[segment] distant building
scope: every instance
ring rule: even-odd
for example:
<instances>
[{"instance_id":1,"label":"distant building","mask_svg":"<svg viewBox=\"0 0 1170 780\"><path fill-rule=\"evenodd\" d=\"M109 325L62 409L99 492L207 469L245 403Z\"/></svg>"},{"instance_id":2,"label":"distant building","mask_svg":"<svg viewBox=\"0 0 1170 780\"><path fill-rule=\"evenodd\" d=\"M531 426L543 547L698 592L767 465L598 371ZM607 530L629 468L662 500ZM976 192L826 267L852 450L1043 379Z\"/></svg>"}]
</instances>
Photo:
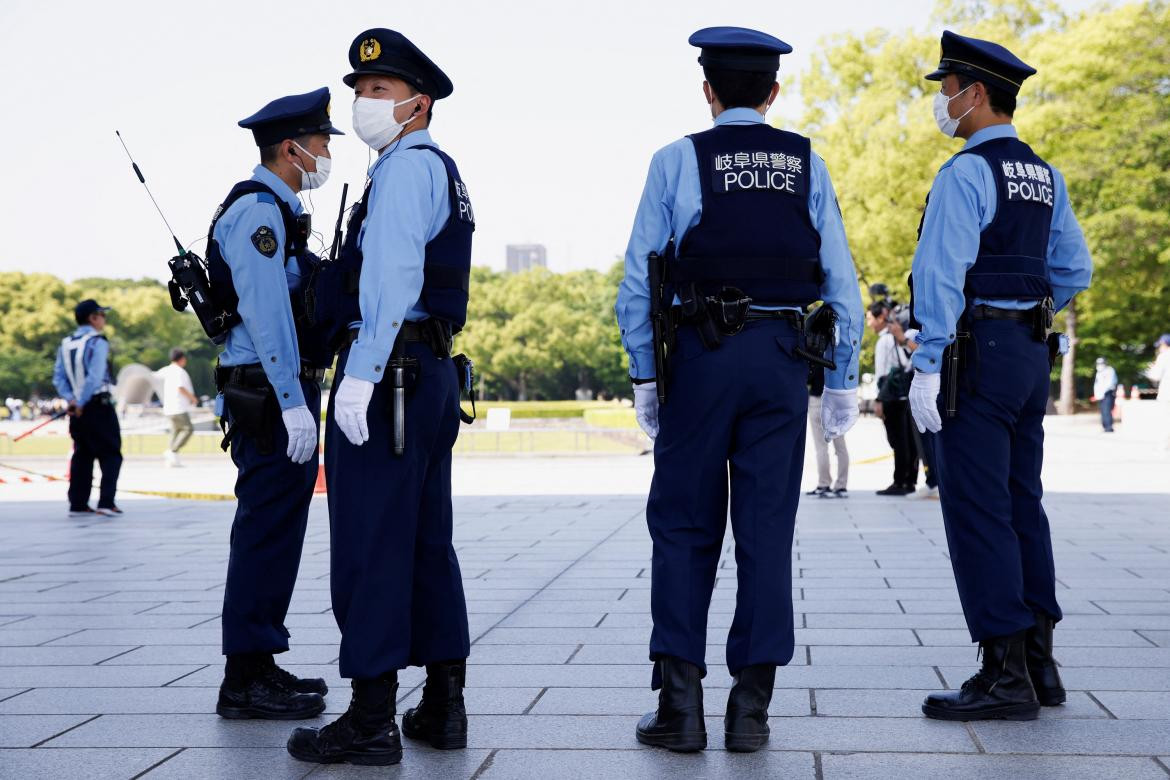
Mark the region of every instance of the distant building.
<instances>
[{"instance_id":1,"label":"distant building","mask_svg":"<svg viewBox=\"0 0 1170 780\"><path fill-rule=\"evenodd\" d=\"M547 268L547 248L541 244L506 245L506 268L509 273L519 273L536 267Z\"/></svg>"}]
</instances>

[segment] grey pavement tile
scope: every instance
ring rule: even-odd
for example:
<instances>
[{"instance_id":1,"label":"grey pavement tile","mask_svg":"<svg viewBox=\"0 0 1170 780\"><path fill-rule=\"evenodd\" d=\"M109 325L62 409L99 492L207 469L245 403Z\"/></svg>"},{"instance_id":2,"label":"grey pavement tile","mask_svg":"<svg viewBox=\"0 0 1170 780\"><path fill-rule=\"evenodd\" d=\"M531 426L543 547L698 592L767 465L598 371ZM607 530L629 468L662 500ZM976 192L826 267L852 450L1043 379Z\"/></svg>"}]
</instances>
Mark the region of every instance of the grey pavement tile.
<instances>
[{"instance_id":1,"label":"grey pavement tile","mask_svg":"<svg viewBox=\"0 0 1170 780\"><path fill-rule=\"evenodd\" d=\"M115 686L138 687L153 687L163 685L199 670L200 665L182 665L124 666L102 665L98 666L0 666L0 687L42 687L47 686L82 687L110 687Z\"/></svg>"},{"instance_id":2,"label":"grey pavement tile","mask_svg":"<svg viewBox=\"0 0 1170 780\"><path fill-rule=\"evenodd\" d=\"M498 688L468 687L464 690L466 711L469 716L488 715L518 715L525 714L540 695L542 688ZM421 687L402 697L403 690L400 686L397 711L400 716L409 708L417 705L422 695ZM327 700L327 713L343 713L348 706L348 698L343 699L339 696L330 696Z\"/></svg>"},{"instance_id":3,"label":"grey pavement tile","mask_svg":"<svg viewBox=\"0 0 1170 780\"><path fill-rule=\"evenodd\" d=\"M9 647L0 651L0 658L5 665L18 666L39 666L80 665L95 664L134 649L133 645L127 646L62 647L58 646L26 647Z\"/></svg>"},{"instance_id":4,"label":"grey pavement tile","mask_svg":"<svg viewBox=\"0 0 1170 780\"><path fill-rule=\"evenodd\" d=\"M1105 754L1156 755L1170 752L1170 719L1158 720L1071 720L1043 719L1025 724L1003 722L999 723L980 722L971 725L987 753L1018 753L1057 754L1069 752L1069 746L1075 746L1079 754Z\"/></svg>"},{"instance_id":5,"label":"grey pavement tile","mask_svg":"<svg viewBox=\"0 0 1170 780\"><path fill-rule=\"evenodd\" d=\"M887 690L819 689L814 691L818 715L849 717L911 717L921 714L921 703L930 690ZM1108 719L1109 715L1096 704L1085 692L1072 691L1064 705L1056 707L1044 707L1041 712L1042 718ZM934 690L942 689L938 685Z\"/></svg>"},{"instance_id":6,"label":"grey pavement tile","mask_svg":"<svg viewBox=\"0 0 1170 780\"><path fill-rule=\"evenodd\" d=\"M636 718L647 712L655 710L657 706L657 694L646 687L642 689L628 688L548 688L532 708L530 713L537 715L623 715ZM774 717L810 715L810 699L807 689L779 689L774 692L769 712ZM706 687L704 691L704 711L709 715L719 715L725 711L729 692L727 688Z\"/></svg>"},{"instance_id":7,"label":"grey pavement tile","mask_svg":"<svg viewBox=\"0 0 1170 780\"><path fill-rule=\"evenodd\" d=\"M627 645L582 645L580 650L573 655L570 664L594 664L639 665L648 668L650 664L649 657L648 644ZM706 663L713 674L723 665L726 653L726 647L724 643L707 645L706 650ZM789 666L806 666L806 654L804 646L796 646ZM478 652L481 647L497 647L506 648L514 646L478 646L474 652Z\"/></svg>"},{"instance_id":8,"label":"grey pavement tile","mask_svg":"<svg viewBox=\"0 0 1170 780\"><path fill-rule=\"evenodd\" d=\"M76 632L50 643L51 646L99 645L203 645L218 646L222 638L219 627L200 627L183 630L151 629L117 630L87 629ZM333 628L299 629L291 641L304 645L312 644L337 646L340 641L340 632Z\"/></svg>"},{"instance_id":9,"label":"grey pavement tile","mask_svg":"<svg viewBox=\"0 0 1170 780\"><path fill-rule=\"evenodd\" d=\"M488 757L491 751L484 749L474 749L450 751L437 751L407 740L404 746L404 757L400 764L387 768L362 767L340 764L316 767L309 776L315 780L319 778L353 778L392 777L398 780L456 780L471 778Z\"/></svg>"},{"instance_id":10,"label":"grey pavement tile","mask_svg":"<svg viewBox=\"0 0 1170 780\"><path fill-rule=\"evenodd\" d=\"M86 721L89 716L72 714L60 715L37 714L33 715L18 715L2 714L0 718L0 748L30 748Z\"/></svg>"},{"instance_id":11,"label":"grey pavement tile","mask_svg":"<svg viewBox=\"0 0 1170 780\"><path fill-rule=\"evenodd\" d=\"M57 747L283 747L292 729L298 726L322 726L328 721L322 717L303 721L227 720L202 714L173 714L164 718L156 715L115 715L101 716L50 741L47 746ZM34 716L2 716L0 722L9 718Z\"/></svg>"},{"instance_id":12,"label":"grey pavement tile","mask_svg":"<svg viewBox=\"0 0 1170 780\"><path fill-rule=\"evenodd\" d=\"M578 649L579 645L569 644L547 645L499 645L477 644L472 647L468 662L469 666L488 664L557 664L567 662Z\"/></svg>"},{"instance_id":13,"label":"grey pavement tile","mask_svg":"<svg viewBox=\"0 0 1170 780\"><path fill-rule=\"evenodd\" d=\"M31 690L19 696L0 702L0 714L146 714L215 713L216 692L208 689L167 687L141 688L52 688L46 687Z\"/></svg>"},{"instance_id":14,"label":"grey pavement tile","mask_svg":"<svg viewBox=\"0 0 1170 780\"><path fill-rule=\"evenodd\" d=\"M1094 691L1093 695L1114 715L1119 719L1152 719L1165 720L1170 719L1170 691Z\"/></svg>"},{"instance_id":15,"label":"grey pavement tile","mask_svg":"<svg viewBox=\"0 0 1170 780\"><path fill-rule=\"evenodd\" d=\"M276 748L197 748L185 750L167 761L146 775L151 780L170 778L186 780L190 778L231 778L235 780L298 780L307 776L316 769L316 765L300 762L292 758L284 747Z\"/></svg>"},{"instance_id":16,"label":"grey pavement tile","mask_svg":"<svg viewBox=\"0 0 1170 780\"><path fill-rule=\"evenodd\" d=\"M721 740L709 740L709 750L693 755L681 755L653 749L591 751L587 750L528 750L504 749L495 753L486 769L478 776L487 780L530 780L534 778L558 778L562 780L595 780L599 778L621 778L625 780L641 780L645 778L694 777L709 780L742 780L746 778L790 778L794 780L812 780L816 775L812 753L786 753L763 751L752 754L732 754L714 749Z\"/></svg>"},{"instance_id":17,"label":"grey pavement tile","mask_svg":"<svg viewBox=\"0 0 1170 780\"><path fill-rule=\"evenodd\" d=\"M1149 758L1107 758L1076 756L989 756L903 755L885 753L837 755L830 753L822 756L823 777L827 780L869 780L873 778L920 777L945 777L949 780L1018 780L1022 778L1060 778L1064 780L1155 780L1164 780L1166 773Z\"/></svg>"},{"instance_id":18,"label":"grey pavement tile","mask_svg":"<svg viewBox=\"0 0 1170 780\"><path fill-rule=\"evenodd\" d=\"M1103 648L1124 647L1150 647L1151 643L1145 640L1134 630L1094 630L1060 629L1057 635L1060 647L1099 647ZM970 634L964 630L945 630L925 629L917 632L924 645L971 645Z\"/></svg>"},{"instance_id":19,"label":"grey pavement tile","mask_svg":"<svg viewBox=\"0 0 1170 780\"><path fill-rule=\"evenodd\" d=\"M19 623L7 628L0 628L0 647L6 648L35 647L75 633L76 629L65 628L61 629L22 629ZM125 644L123 641L116 644Z\"/></svg>"},{"instance_id":20,"label":"grey pavement tile","mask_svg":"<svg viewBox=\"0 0 1170 780\"><path fill-rule=\"evenodd\" d=\"M1143 630L1140 633L1142 637L1154 643L1159 647L1164 648L1170 648L1170 631Z\"/></svg>"},{"instance_id":21,"label":"grey pavement tile","mask_svg":"<svg viewBox=\"0 0 1170 780\"><path fill-rule=\"evenodd\" d=\"M224 661L218 642L212 645L174 645L168 644L143 646L108 660L102 665L134 665L173 664L177 663L222 665ZM295 639L290 639L290 651L274 656L279 665L293 665L330 664L338 655L338 645L306 645L298 644Z\"/></svg>"},{"instance_id":22,"label":"grey pavement tile","mask_svg":"<svg viewBox=\"0 0 1170 780\"><path fill-rule=\"evenodd\" d=\"M0 750L0 777L28 780L59 780L63 778L84 778L88 780L123 780L136 776L175 752L171 749L65 749L40 748L19 750L11 749Z\"/></svg>"}]
</instances>

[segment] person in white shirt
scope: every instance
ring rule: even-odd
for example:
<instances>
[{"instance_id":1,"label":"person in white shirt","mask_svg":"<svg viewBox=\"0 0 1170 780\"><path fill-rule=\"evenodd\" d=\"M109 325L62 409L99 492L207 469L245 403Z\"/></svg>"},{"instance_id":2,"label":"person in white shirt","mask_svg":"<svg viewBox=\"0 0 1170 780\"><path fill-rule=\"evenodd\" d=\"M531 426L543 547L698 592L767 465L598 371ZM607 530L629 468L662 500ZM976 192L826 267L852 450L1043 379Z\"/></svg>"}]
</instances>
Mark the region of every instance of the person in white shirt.
<instances>
[{"instance_id":1,"label":"person in white shirt","mask_svg":"<svg viewBox=\"0 0 1170 780\"><path fill-rule=\"evenodd\" d=\"M919 467L917 447L914 439L907 395L911 373L909 352L898 343L905 340L902 325L892 317L890 308L883 302L874 302L867 311L867 324L879 336L875 348L875 373L879 390L878 399L874 407L875 415L884 422L888 442L894 453L894 467L893 482L887 488L877 491L877 495L902 496L915 493ZM900 371L890 374L895 367Z\"/></svg>"},{"instance_id":2,"label":"person in white shirt","mask_svg":"<svg viewBox=\"0 0 1170 780\"><path fill-rule=\"evenodd\" d=\"M1092 401L1100 403L1100 414L1104 432L1113 432L1113 419L1112 415L1118 382L1118 376L1114 368L1108 364L1104 357L1098 357L1096 361L1096 369Z\"/></svg>"},{"instance_id":3,"label":"person in white shirt","mask_svg":"<svg viewBox=\"0 0 1170 780\"><path fill-rule=\"evenodd\" d=\"M1156 343L1157 351L1157 356L1155 361L1145 372L1146 377L1155 383L1158 388L1157 400L1161 406L1162 430L1159 437L1161 445L1164 450L1170 450L1170 332L1161 335Z\"/></svg>"},{"instance_id":4,"label":"person in white shirt","mask_svg":"<svg viewBox=\"0 0 1170 780\"><path fill-rule=\"evenodd\" d=\"M162 386L163 413L169 418L171 425L171 438L168 449L164 453L164 460L168 466L174 467L179 465L178 452L188 441L194 430L189 414L190 410L198 405L198 400L194 394L192 381L185 367L187 360L185 353L180 348L173 348L170 354L171 363L155 373Z\"/></svg>"}]
</instances>

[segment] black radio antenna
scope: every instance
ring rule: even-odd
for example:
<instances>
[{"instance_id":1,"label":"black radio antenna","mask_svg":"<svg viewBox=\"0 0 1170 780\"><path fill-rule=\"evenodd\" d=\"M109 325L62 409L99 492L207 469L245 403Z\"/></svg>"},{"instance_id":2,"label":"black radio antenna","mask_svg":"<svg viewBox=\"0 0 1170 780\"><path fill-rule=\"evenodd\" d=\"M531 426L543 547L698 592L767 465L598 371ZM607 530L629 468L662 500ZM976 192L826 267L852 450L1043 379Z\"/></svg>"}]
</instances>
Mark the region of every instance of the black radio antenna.
<instances>
[{"instance_id":1,"label":"black radio antenna","mask_svg":"<svg viewBox=\"0 0 1170 780\"><path fill-rule=\"evenodd\" d=\"M132 165L133 170L139 180L143 185L154 206L162 219L178 250L180 257L186 256L187 252L179 241L156 200L145 181L145 179L139 167L134 160L127 147L118 130L115 130L116 135Z\"/></svg>"}]
</instances>

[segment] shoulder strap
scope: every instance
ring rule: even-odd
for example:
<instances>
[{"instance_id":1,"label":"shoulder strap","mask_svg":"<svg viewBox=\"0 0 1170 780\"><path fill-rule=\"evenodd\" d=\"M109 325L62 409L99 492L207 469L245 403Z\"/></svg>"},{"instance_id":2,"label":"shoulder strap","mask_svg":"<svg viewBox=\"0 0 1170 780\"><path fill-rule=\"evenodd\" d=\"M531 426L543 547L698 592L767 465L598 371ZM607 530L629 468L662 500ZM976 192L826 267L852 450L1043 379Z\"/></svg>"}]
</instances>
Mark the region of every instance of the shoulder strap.
<instances>
[{"instance_id":1,"label":"shoulder strap","mask_svg":"<svg viewBox=\"0 0 1170 780\"><path fill-rule=\"evenodd\" d=\"M226 198L220 205L214 214L208 234L209 239L214 236L214 229L222 215L238 200L242 197L249 194L258 194L260 202L276 205L280 212L286 233L286 241L293 235L296 229L296 216L286 202L281 198L268 186L261 182L252 179L239 182L233 187Z\"/></svg>"}]
</instances>

